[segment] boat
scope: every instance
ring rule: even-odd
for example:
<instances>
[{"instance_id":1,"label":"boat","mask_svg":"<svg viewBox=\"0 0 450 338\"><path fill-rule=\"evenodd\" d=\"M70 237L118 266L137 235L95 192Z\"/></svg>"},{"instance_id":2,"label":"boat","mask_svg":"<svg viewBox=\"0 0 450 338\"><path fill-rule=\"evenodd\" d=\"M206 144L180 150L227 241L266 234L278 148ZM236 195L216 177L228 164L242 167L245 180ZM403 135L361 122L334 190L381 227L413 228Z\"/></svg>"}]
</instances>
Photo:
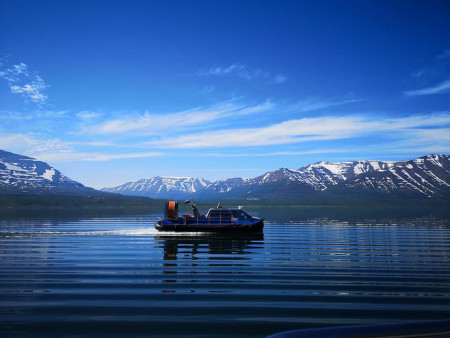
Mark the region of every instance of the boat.
<instances>
[{"instance_id":1,"label":"boat","mask_svg":"<svg viewBox=\"0 0 450 338\"><path fill-rule=\"evenodd\" d=\"M244 210L242 206L235 208L223 208L219 202L216 208L210 208L206 214L201 214L198 210L194 200L189 200L184 203L192 206L192 214L178 215L178 201L168 201L165 205L165 213L164 218L156 223L155 228L159 231L182 232L203 232L208 233L212 232L233 233L249 232L254 233L263 232L264 220L260 218L252 216Z\"/></svg>"}]
</instances>

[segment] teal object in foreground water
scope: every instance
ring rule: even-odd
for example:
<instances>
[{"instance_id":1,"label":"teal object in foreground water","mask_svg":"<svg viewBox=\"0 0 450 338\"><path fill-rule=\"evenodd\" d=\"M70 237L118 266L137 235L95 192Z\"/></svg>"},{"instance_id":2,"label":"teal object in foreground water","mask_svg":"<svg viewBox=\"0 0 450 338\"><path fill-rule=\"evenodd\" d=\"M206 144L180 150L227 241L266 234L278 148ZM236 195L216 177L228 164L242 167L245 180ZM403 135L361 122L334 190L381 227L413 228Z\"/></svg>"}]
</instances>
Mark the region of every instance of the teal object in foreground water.
<instances>
[{"instance_id":1,"label":"teal object in foreground water","mask_svg":"<svg viewBox=\"0 0 450 338\"><path fill-rule=\"evenodd\" d=\"M210 208L206 214L202 215L197 208L193 201L186 201L185 204L190 203L193 210L193 214L186 214L182 216L178 216L178 203L175 201L170 201L166 203L165 212L165 218L156 223L155 228L159 231L192 232L225 232L229 233L240 232L246 232L259 233L263 231L264 224L263 219L251 216L242 207L234 208L223 208L220 204L215 208Z\"/></svg>"},{"instance_id":2,"label":"teal object in foreground water","mask_svg":"<svg viewBox=\"0 0 450 338\"><path fill-rule=\"evenodd\" d=\"M408 322L384 324L367 325L345 326L315 329L305 329L285 331L266 337L269 338L305 338L309 337L322 338L358 338L365 337L369 338L384 337L399 337L403 338L424 337L437 337L441 338L450 336L450 320L442 320L440 321L428 321Z\"/></svg>"}]
</instances>

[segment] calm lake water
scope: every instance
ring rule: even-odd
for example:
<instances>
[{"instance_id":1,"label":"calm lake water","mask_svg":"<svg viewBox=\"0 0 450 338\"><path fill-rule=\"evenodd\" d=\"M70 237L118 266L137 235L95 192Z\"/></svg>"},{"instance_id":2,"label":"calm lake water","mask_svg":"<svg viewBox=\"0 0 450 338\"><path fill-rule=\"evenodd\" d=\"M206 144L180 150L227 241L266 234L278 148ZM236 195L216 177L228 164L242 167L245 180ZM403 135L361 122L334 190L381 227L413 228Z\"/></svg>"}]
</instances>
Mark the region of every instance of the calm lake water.
<instances>
[{"instance_id":1,"label":"calm lake water","mask_svg":"<svg viewBox=\"0 0 450 338\"><path fill-rule=\"evenodd\" d=\"M279 219L266 217L264 235L230 236L158 233L152 226L163 215L157 214L138 216L90 218L0 218L0 336L81 336L85 335L114 336L252 336L261 337L284 330L343 325L384 323L414 320L448 319L450 315L450 222L429 217L405 219L332 220L328 218L303 219L290 217L293 209L278 209Z\"/></svg>"}]
</instances>

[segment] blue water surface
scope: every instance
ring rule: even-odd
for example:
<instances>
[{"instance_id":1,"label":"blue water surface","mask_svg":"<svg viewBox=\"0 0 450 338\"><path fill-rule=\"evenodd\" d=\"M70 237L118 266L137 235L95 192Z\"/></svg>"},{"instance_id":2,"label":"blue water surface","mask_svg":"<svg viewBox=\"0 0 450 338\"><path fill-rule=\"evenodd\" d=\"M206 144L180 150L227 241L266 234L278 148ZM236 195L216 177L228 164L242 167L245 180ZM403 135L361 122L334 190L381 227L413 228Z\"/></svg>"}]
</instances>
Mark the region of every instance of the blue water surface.
<instances>
[{"instance_id":1,"label":"blue water surface","mask_svg":"<svg viewBox=\"0 0 450 338\"><path fill-rule=\"evenodd\" d=\"M447 221L426 218L420 219L348 221L324 219L278 221L267 219L263 235L225 236L221 235L157 233L153 224L163 215L153 214L140 216L85 218L16 218L0 220L0 332L2 337L29 336L193 336L251 336L260 337L286 330L344 325L386 323L404 321L447 319L450 315L450 227Z\"/></svg>"}]
</instances>

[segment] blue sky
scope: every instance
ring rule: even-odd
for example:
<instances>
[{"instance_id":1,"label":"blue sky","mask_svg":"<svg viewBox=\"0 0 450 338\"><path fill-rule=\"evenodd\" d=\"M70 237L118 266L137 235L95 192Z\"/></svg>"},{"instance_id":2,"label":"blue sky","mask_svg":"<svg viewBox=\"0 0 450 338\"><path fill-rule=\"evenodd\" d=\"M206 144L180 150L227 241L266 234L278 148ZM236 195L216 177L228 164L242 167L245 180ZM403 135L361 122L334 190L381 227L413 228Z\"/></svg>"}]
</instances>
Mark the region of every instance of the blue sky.
<instances>
[{"instance_id":1,"label":"blue sky","mask_svg":"<svg viewBox=\"0 0 450 338\"><path fill-rule=\"evenodd\" d=\"M281 167L298 168L316 161L381 160L405 160L431 153L450 153L450 3L446 1L129 1L46 1L0 0L0 149L35 157L52 165L71 178L96 188L118 185L129 181L161 175L202 177L212 180L230 177L253 177Z\"/></svg>"}]
</instances>

